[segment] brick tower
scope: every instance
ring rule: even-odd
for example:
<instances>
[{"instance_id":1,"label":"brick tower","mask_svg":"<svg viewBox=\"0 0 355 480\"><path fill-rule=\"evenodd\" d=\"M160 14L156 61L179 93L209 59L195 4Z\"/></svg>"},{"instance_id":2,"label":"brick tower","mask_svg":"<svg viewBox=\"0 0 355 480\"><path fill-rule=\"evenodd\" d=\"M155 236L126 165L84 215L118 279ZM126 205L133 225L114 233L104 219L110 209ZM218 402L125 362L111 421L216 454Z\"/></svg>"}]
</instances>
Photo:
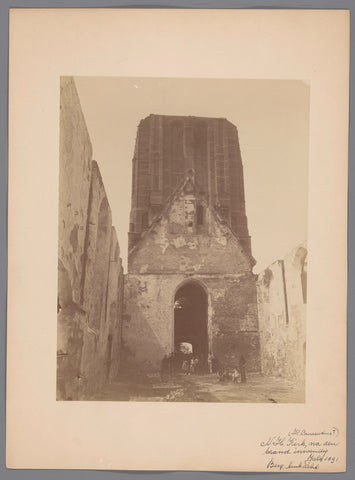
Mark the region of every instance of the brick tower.
<instances>
[{"instance_id":1,"label":"brick tower","mask_svg":"<svg viewBox=\"0 0 355 480\"><path fill-rule=\"evenodd\" d=\"M238 238L246 253L251 257L251 248L245 209L243 170L237 128L224 118L214 118L155 115L151 114L139 123L133 162L132 192L129 237L129 252L141 237L142 233L148 229L155 217L161 213L164 206L183 178L187 171L193 170L195 174L196 193L214 207Z\"/></svg>"},{"instance_id":2,"label":"brick tower","mask_svg":"<svg viewBox=\"0 0 355 480\"><path fill-rule=\"evenodd\" d=\"M125 313L122 334L124 368L145 371L158 371L165 355L178 355L184 345L189 347L207 371L209 360L216 359L226 367L234 367L244 355L248 371L258 371L260 367L259 335L256 290L256 278L252 270L256 260L252 257L245 208L242 163L236 127L225 119L151 115L139 123L133 162L133 178L129 241L128 270L124 282Z\"/></svg>"}]
</instances>

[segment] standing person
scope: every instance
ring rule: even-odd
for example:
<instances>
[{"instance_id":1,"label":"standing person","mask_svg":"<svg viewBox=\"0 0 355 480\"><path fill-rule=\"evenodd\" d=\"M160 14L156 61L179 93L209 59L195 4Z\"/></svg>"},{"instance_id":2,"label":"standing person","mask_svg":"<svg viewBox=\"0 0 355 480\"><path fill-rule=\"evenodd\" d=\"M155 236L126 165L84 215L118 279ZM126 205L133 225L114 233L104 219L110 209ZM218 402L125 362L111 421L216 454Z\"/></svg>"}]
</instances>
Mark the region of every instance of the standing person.
<instances>
[{"instance_id":1,"label":"standing person","mask_svg":"<svg viewBox=\"0 0 355 480\"><path fill-rule=\"evenodd\" d=\"M212 373L216 373L218 374L220 366L219 368L219 361L217 357L213 356L212 357Z\"/></svg>"},{"instance_id":2,"label":"standing person","mask_svg":"<svg viewBox=\"0 0 355 480\"><path fill-rule=\"evenodd\" d=\"M199 365L199 358L197 357L195 357L194 362L194 373L200 373L199 370L200 366Z\"/></svg>"},{"instance_id":3,"label":"standing person","mask_svg":"<svg viewBox=\"0 0 355 480\"><path fill-rule=\"evenodd\" d=\"M232 370L232 377L233 383L238 383L238 380L240 375L238 370L235 366Z\"/></svg>"},{"instance_id":4,"label":"standing person","mask_svg":"<svg viewBox=\"0 0 355 480\"><path fill-rule=\"evenodd\" d=\"M211 353L209 353L208 356L207 360L208 368L208 373L213 373L213 369L212 366L213 362L213 358Z\"/></svg>"},{"instance_id":5,"label":"standing person","mask_svg":"<svg viewBox=\"0 0 355 480\"><path fill-rule=\"evenodd\" d=\"M169 375L174 376L175 374L175 361L174 354L172 351L168 357L168 359Z\"/></svg>"},{"instance_id":6,"label":"standing person","mask_svg":"<svg viewBox=\"0 0 355 480\"><path fill-rule=\"evenodd\" d=\"M198 373L205 373L206 363L205 357L204 354L201 354L199 358L197 359L198 361L198 366L197 364L198 369Z\"/></svg>"},{"instance_id":7,"label":"standing person","mask_svg":"<svg viewBox=\"0 0 355 480\"><path fill-rule=\"evenodd\" d=\"M239 360L239 370L241 377L241 383L246 383L246 370L245 366L246 364L246 360L244 356L242 355L240 355Z\"/></svg>"},{"instance_id":8,"label":"standing person","mask_svg":"<svg viewBox=\"0 0 355 480\"><path fill-rule=\"evenodd\" d=\"M191 356L190 363L190 373L195 373L195 359L192 357Z\"/></svg>"},{"instance_id":9,"label":"standing person","mask_svg":"<svg viewBox=\"0 0 355 480\"><path fill-rule=\"evenodd\" d=\"M166 356L165 354L161 362L161 375L163 376L167 374L168 372L168 362L169 362L167 354Z\"/></svg>"}]
</instances>

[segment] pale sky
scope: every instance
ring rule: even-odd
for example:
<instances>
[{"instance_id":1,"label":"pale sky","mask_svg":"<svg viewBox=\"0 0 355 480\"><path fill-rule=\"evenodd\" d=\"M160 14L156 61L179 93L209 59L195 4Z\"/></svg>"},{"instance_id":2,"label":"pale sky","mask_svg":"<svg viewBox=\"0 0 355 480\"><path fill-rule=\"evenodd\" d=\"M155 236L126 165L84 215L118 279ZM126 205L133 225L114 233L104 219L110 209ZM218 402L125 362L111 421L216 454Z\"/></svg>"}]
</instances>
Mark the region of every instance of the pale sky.
<instances>
[{"instance_id":1,"label":"pale sky","mask_svg":"<svg viewBox=\"0 0 355 480\"><path fill-rule=\"evenodd\" d=\"M307 239L307 210L310 88L307 82L296 80L189 79L108 77L74 77L93 148L93 157L99 165L112 213L112 221L116 229L125 271L126 273L131 186L131 170L137 127L141 119L151 114L184 115L226 118L237 126L244 170L246 208L253 255L257 262L253 272L258 273L276 260L284 257L293 247Z\"/></svg>"}]
</instances>

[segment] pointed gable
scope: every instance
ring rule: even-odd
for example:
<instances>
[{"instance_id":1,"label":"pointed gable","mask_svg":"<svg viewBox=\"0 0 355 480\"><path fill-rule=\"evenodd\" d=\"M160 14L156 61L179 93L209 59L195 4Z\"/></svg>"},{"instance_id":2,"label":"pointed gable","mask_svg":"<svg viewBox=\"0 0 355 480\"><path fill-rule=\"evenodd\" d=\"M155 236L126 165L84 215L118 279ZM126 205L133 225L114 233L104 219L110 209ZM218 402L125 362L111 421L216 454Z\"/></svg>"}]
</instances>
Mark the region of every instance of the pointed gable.
<instances>
[{"instance_id":1,"label":"pointed gable","mask_svg":"<svg viewBox=\"0 0 355 480\"><path fill-rule=\"evenodd\" d=\"M255 260L244 251L240 242L229 226L208 202L204 195L200 195L196 193L193 169L189 170L183 180L169 199L161 214L154 218L148 229L129 253L129 273L180 273L209 274L242 274L251 271Z\"/></svg>"}]
</instances>

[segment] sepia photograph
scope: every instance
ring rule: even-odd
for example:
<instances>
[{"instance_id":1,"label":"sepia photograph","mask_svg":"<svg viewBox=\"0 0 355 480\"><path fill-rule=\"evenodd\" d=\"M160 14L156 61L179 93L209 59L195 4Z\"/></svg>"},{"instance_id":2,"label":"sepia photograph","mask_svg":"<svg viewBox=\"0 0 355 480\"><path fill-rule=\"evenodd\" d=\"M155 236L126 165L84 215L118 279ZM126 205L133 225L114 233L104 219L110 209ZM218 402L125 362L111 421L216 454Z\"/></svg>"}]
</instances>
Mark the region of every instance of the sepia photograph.
<instances>
[{"instance_id":1,"label":"sepia photograph","mask_svg":"<svg viewBox=\"0 0 355 480\"><path fill-rule=\"evenodd\" d=\"M282 403L305 403L307 272L307 217L310 82L299 80L282 80L95 77L60 77L59 200L57 334L57 400Z\"/></svg>"},{"instance_id":2,"label":"sepia photograph","mask_svg":"<svg viewBox=\"0 0 355 480\"><path fill-rule=\"evenodd\" d=\"M349 90L349 12L344 10L209 9L69 9L14 9L10 10L9 87L9 146L6 449L6 468L66 469L138 471L279 472L342 472L346 470L347 422L347 185Z\"/></svg>"}]
</instances>

